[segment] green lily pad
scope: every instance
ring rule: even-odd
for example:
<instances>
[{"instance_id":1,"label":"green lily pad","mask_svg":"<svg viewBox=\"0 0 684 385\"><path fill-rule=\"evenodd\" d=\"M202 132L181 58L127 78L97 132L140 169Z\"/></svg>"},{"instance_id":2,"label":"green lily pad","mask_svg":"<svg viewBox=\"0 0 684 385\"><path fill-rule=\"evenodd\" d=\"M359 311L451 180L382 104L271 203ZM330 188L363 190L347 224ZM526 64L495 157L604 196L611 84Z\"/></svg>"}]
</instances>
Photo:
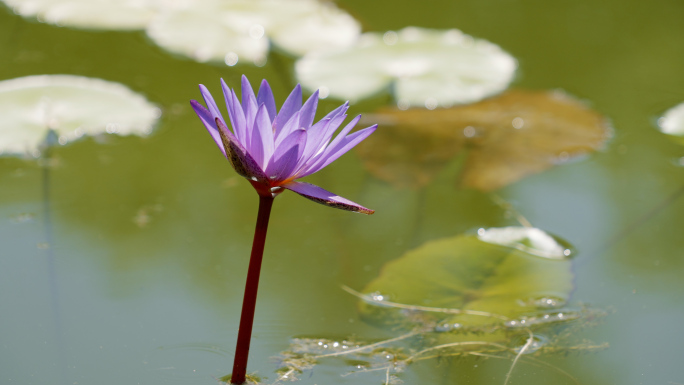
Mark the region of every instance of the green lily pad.
<instances>
[{"instance_id":1,"label":"green lily pad","mask_svg":"<svg viewBox=\"0 0 684 385\"><path fill-rule=\"evenodd\" d=\"M371 299L360 303L360 310L363 318L375 324L414 327L417 322L424 327L430 323L456 325L466 330L487 325L512 326L511 322L524 316L549 309L544 303L545 299L553 298L561 306L569 299L573 278L570 261L541 258L516 248L484 242L476 235L460 235L453 237L429 242L386 264L378 277L364 289Z\"/></svg>"},{"instance_id":2,"label":"green lily pad","mask_svg":"<svg viewBox=\"0 0 684 385\"><path fill-rule=\"evenodd\" d=\"M658 119L658 124L660 131L670 136L678 141L679 143L684 144L684 102L671 108L664 113L663 116Z\"/></svg>"},{"instance_id":3,"label":"green lily pad","mask_svg":"<svg viewBox=\"0 0 684 385\"><path fill-rule=\"evenodd\" d=\"M161 113L160 109L135 92L120 84L99 79L68 75L39 75L0 81L0 154L18 155L23 154L37 155L40 144L44 142L48 131L53 130L57 135L60 144L65 144L84 136L105 133L146 136L151 132Z\"/></svg>"},{"instance_id":4,"label":"green lily pad","mask_svg":"<svg viewBox=\"0 0 684 385\"><path fill-rule=\"evenodd\" d=\"M343 50L324 52L313 52L305 56L296 63L296 75L299 82L310 91L320 89L322 98L328 95L340 99L359 100L380 92L391 86L395 98L400 108L412 106L426 107L430 109L474 102L498 93L506 89L513 78L517 65L516 60L493 43L466 35L457 30L436 30L408 27L396 32L364 33L355 46Z\"/></svg>"}]
</instances>

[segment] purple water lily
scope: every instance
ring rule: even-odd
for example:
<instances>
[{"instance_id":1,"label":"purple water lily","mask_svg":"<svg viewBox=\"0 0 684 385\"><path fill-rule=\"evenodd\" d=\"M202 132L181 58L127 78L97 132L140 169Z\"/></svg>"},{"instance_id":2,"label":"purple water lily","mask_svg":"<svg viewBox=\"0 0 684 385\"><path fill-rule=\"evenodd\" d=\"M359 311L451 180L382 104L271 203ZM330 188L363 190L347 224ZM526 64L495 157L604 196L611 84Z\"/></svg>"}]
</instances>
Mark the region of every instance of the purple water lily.
<instances>
[{"instance_id":1,"label":"purple water lily","mask_svg":"<svg viewBox=\"0 0 684 385\"><path fill-rule=\"evenodd\" d=\"M368 214L375 212L312 184L295 180L319 171L348 151L375 131L377 124L349 134L361 117L356 117L333 138L334 134L347 116L348 102L331 112L317 123L313 124L318 101L317 91L302 105L301 87L297 85L277 114L273 93L264 79L256 97L247 78L242 76L242 100L221 80L229 117L233 132L229 130L214 100L205 86L199 85L208 109L195 100L191 101L192 106L225 156L229 160L236 172L250 181L259 195L259 207L242 308L232 375L223 379L235 384L244 384L247 378L246 372L260 272L271 209L274 198L286 188L314 201L337 208Z\"/></svg>"},{"instance_id":2,"label":"purple water lily","mask_svg":"<svg viewBox=\"0 0 684 385\"><path fill-rule=\"evenodd\" d=\"M192 106L223 153L238 173L249 180L260 195L277 195L285 189L293 191L313 201L337 208L368 214L375 212L314 185L296 180L319 171L348 151L375 131L377 124L349 134L361 117L356 117L333 138L335 132L345 119L349 104L345 103L331 112L318 122L313 123L318 101L318 90L302 105L301 87L297 85L277 113L273 94L267 81L263 80L256 97L247 78L242 76L242 102L238 98L235 91L228 88L225 82L221 80L229 118L233 131L229 130L214 100L206 87L200 85L201 92L208 109L195 100L191 101Z\"/></svg>"}]
</instances>

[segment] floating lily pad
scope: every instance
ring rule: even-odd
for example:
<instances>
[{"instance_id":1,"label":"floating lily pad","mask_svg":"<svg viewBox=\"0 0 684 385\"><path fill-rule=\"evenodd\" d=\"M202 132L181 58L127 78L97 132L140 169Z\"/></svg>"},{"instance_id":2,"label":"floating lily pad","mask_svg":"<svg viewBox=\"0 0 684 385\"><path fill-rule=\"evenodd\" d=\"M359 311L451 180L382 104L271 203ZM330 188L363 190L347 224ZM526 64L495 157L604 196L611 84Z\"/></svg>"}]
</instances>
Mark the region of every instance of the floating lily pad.
<instances>
[{"instance_id":1,"label":"floating lily pad","mask_svg":"<svg viewBox=\"0 0 684 385\"><path fill-rule=\"evenodd\" d=\"M321 89L323 93L336 98L355 100L366 98L391 86L395 98L400 107L416 106L434 108L474 102L498 93L507 88L513 77L517 64L515 59L495 44L466 35L458 30L436 30L408 27L397 32L391 31L384 33L364 33L356 45L347 49L334 52L313 52L305 56L296 63L296 75L302 86L311 90Z\"/></svg>"},{"instance_id":2,"label":"floating lily pad","mask_svg":"<svg viewBox=\"0 0 684 385\"><path fill-rule=\"evenodd\" d=\"M364 117L380 125L380 129L357 148L368 170L379 178L401 187L420 187L426 184L449 162L462 151L468 150L460 177L462 185L484 191L491 191L515 182L526 176L540 172L580 156L589 154L601 148L610 137L612 132L606 119L579 101L561 92L511 90L499 96L472 105L433 110L419 109L400 110L387 108Z\"/></svg>"},{"instance_id":3,"label":"floating lily pad","mask_svg":"<svg viewBox=\"0 0 684 385\"><path fill-rule=\"evenodd\" d=\"M53 130L57 135L61 145L84 136L105 133L115 133L121 135L138 135L143 136L149 134L160 115L160 109L149 102L142 96L120 84L103 80L69 75L38 75L7 80L0 82L0 154L37 154L39 146L45 139L49 130Z\"/></svg>"},{"instance_id":4,"label":"floating lily pad","mask_svg":"<svg viewBox=\"0 0 684 385\"><path fill-rule=\"evenodd\" d=\"M154 43L171 52L189 57L200 62L215 61L224 62L229 65L241 64L246 60L253 63L265 63L269 45L257 15L253 15L253 20L249 20L246 15L233 15L229 7L222 9L216 5L209 8L205 7L191 7L162 13L147 26L147 33ZM258 14L258 9L253 9L254 13ZM226 6L233 3L226 1Z\"/></svg>"},{"instance_id":5,"label":"floating lily pad","mask_svg":"<svg viewBox=\"0 0 684 385\"><path fill-rule=\"evenodd\" d=\"M188 56L200 61L221 61L231 66L246 61L262 66L265 62L269 46L269 39L277 46L290 54L301 55L312 50L331 49L348 46L354 43L360 34L360 24L346 13L331 4L313 0L293 0L289 1L269 0L241 0L219 1L203 0L200 7L195 2L184 8L175 8L161 14L148 25L147 33L155 43L172 52Z\"/></svg>"},{"instance_id":6,"label":"floating lily pad","mask_svg":"<svg viewBox=\"0 0 684 385\"><path fill-rule=\"evenodd\" d=\"M193 1L175 0L142 0L130 1L108 0L0 0L24 17L36 18L40 21L60 26L89 29L122 30L146 29L149 37L157 44L168 51L192 58L201 62L213 61L224 62L229 65L247 62L259 65L265 64L269 48L269 40L285 52L299 56L311 51L330 50L348 47L355 43L361 32L360 23L330 2L315 0L197 0Z\"/></svg>"},{"instance_id":7,"label":"floating lily pad","mask_svg":"<svg viewBox=\"0 0 684 385\"><path fill-rule=\"evenodd\" d=\"M681 143L684 144L684 103L682 103L666 111L658 120L658 125L661 131L662 132L671 136L676 139Z\"/></svg>"},{"instance_id":8,"label":"floating lily pad","mask_svg":"<svg viewBox=\"0 0 684 385\"><path fill-rule=\"evenodd\" d=\"M272 18L272 27L267 28L267 33L275 45L291 54L300 56L310 52L316 52L342 49L352 46L358 39L361 33L361 27L358 21L345 12L334 6L331 2L310 0L286 3L278 0L267 5L273 14L278 16ZM276 9L276 3L281 9Z\"/></svg>"},{"instance_id":9,"label":"floating lily pad","mask_svg":"<svg viewBox=\"0 0 684 385\"><path fill-rule=\"evenodd\" d=\"M162 4L163 0L141 0L133 1L111 0L1 0L17 13L25 17L34 17L41 21L56 25L87 29L130 30L143 29L157 12L157 6Z\"/></svg>"},{"instance_id":10,"label":"floating lily pad","mask_svg":"<svg viewBox=\"0 0 684 385\"><path fill-rule=\"evenodd\" d=\"M564 303L568 298L573 287L570 261L540 258L517 248L498 245L482 241L475 235L461 235L454 237L429 242L386 264L378 277L364 289L376 303L361 302L360 309L363 317L372 322L386 325L410 323L413 315L427 313L432 314L435 322L468 327L490 324L502 324L508 320L539 311L541 307L537 298L555 298ZM420 322L425 323L426 317L420 317ZM386 306L390 303L403 306Z\"/></svg>"}]
</instances>

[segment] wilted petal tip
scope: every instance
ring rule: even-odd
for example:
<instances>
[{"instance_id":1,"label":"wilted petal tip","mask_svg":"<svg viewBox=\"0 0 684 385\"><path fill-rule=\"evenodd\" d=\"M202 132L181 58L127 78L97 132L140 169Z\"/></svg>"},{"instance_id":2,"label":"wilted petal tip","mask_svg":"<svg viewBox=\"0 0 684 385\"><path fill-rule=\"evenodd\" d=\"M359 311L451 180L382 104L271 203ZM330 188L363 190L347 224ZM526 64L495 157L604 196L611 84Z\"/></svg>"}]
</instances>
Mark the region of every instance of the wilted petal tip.
<instances>
[{"instance_id":1,"label":"wilted petal tip","mask_svg":"<svg viewBox=\"0 0 684 385\"><path fill-rule=\"evenodd\" d=\"M281 186L317 203L331 207L340 209L369 215L374 213L375 211L367 208L347 199L336 195L318 186L304 182L294 181Z\"/></svg>"}]
</instances>

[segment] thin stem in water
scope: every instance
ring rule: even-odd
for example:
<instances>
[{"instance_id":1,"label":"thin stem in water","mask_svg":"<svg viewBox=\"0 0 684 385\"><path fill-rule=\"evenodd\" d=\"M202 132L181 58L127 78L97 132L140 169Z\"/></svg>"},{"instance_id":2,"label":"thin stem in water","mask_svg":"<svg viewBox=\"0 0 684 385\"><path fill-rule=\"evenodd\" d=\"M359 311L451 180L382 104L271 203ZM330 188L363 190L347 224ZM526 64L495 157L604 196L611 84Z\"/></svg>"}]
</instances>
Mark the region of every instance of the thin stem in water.
<instances>
[{"instance_id":1,"label":"thin stem in water","mask_svg":"<svg viewBox=\"0 0 684 385\"><path fill-rule=\"evenodd\" d=\"M246 377L246 371L251 338L259 280L264 248L270 214L274 198L272 196L260 195L259 207L251 255L248 270L239 328L234 364L231 379L231 384L241 384L245 383Z\"/></svg>"},{"instance_id":2,"label":"thin stem in water","mask_svg":"<svg viewBox=\"0 0 684 385\"><path fill-rule=\"evenodd\" d=\"M50 291L55 334L56 345L59 356L58 362L61 378L61 383L65 384L69 383L67 376L67 365L66 345L64 340L60 302L59 287L57 277L56 265L54 248L55 246L53 232L51 200L51 174L54 160L50 140L48 139L42 154L40 161L42 172L43 226L46 254L47 256L48 280Z\"/></svg>"}]
</instances>

